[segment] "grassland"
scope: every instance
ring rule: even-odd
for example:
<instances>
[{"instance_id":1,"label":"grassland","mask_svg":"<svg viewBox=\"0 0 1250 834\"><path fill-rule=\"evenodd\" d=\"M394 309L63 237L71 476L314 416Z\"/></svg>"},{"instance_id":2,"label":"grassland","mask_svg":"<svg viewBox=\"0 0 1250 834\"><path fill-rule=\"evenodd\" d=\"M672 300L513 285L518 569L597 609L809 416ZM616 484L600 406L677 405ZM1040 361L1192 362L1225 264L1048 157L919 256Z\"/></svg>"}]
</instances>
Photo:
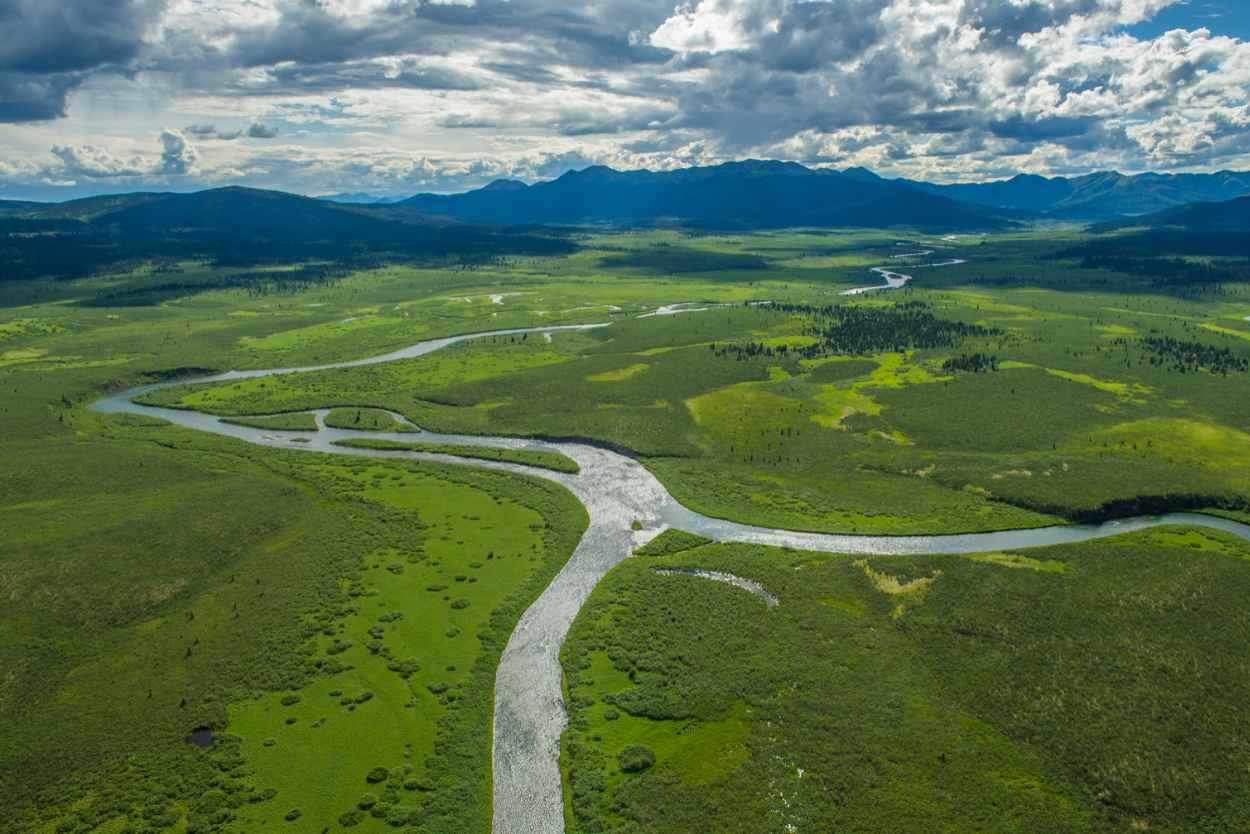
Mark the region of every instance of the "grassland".
<instances>
[{"instance_id":1,"label":"grassland","mask_svg":"<svg viewBox=\"0 0 1250 834\"><path fill-rule=\"evenodd\" d=\"M395 284L370 273L345 281L356 289L331 288L279 299L207 292L183 301L133 308L13 300L2 312L0 503L0 583L6 603L0 634L0 790L5 795L0 831L319 831L357 820L352 830L381 831L404 819L429 831L485 830L490 811L490 719L493 667L518 615L567 559L585 524L584 512L568 494L546 482L467 468L396 461L359 461L261 449L135 417L101 417L82 407L105 390L143 381L246 365L264 334L338 316L364 292L378 299L421 296L420 275ZM270 429L313 428L305 415L247 420ZM326 347L294 341L281 352L296 362L313 361ZM186 742L189 732L211 727L217 739L205 750ZM387 768L380 783L367 780L377 767ZM367 792L377 797L366 811L358 807Z\"/></svg>"},{"instance_id":2,"label":"grassland","mask_svg":"<svg viewBox=\"0 0 1250 834\"><path fill-rule=\"evenodd\" d=\"M1250 488L1250 420L1242 373L1152 363L1145 337L1196 342L1250 357L1250 292L1236 283L1186 293L1048 255L1073 244L1074 232L1061 230L958 241L966 266L918 271L909 290L852 302L888 311L898 301L924 301L939 318L994 330L951 346L807 357L814 318L794 308L835 304L897 245L943 243L925 235L865 232L687 236L678 232L578 235L579 251L564 257L509 257L475 268L378 267L288 294L199 289L140 301L131 291L153 268L73 282L0 283L0 674L0 831L161 831L484 830L489 810L489 700L492 665L519 612L563 563L586 522L570 496L536 479L394 459L357 461L252 447L138 418L101 418L84 407L105 390L212 371L321 364L387 352L426 338L513 327L609 321L607 329L480 340L400 363L160 391L153 399L274 428L312 428L298 413L330 407L332 425L399 432L392 410L424 428L465 433L585 438L633 451L686 504L707 513L776 526L860 532L935 532L1021 526L1166 507L1204 507L1244 520ZM1069 552L867 564L905 585L941 572L920 601L876 591L866 570L834 557L783 570L795 556L656 540L670 555L628 563L598 595L570 645L575 725L568 758L577 825L654 826L643 795L651 790L677 832L701 814L727 827L777 807L775 792L734 807L725 787L767 778L811 820L842 807L847 828L931 811L954 831L1009 818L1035 832L1144 821L1161 830L1227 830L1241 826L1240 733L1226 706L1244 695L1237 665L1242 560L1215 538L1156 534ZM755 597L717 582L647 573L645 565L708 566L756 579L783 600L761 627ZM723 670L664 668L680 646L699 659L715 635L729 659ZM656 764L628 778L610 765L629 746L651 747ZM670 686L691 703L679 720L645 706ZM951 372L947 360L977 353L996 356L998 371ZM664 305L693 301L731 305L677 316L636 317ZM218 740L203 750L183 740L195 727L212 727ZM819 777L788 782L774 769L789 760ZM759 734L762 715L782 716L776 744ZM605 697L638 687L608 721ZM1111 690L1092 685L1095 664L1113 671ZM1058 637L1044 618L1054 603L1067 624ZM590 653L644 632L645 643ZM212 266L180 265L212 285ZM637 615L621 615L616 599L637 599ZM828 752L815 749L831 727L840 735ZM714 253L701 271L689 251ZM1014 808L985 822L982 808Z\"/></svg>"},{"instance_id":3,"label":"grassland","mask_svg":"<svg viewBox=\"0 0 1250 834\"><path fill-rule=\"evenodd\" d=\"M266 429L290 431L317 431L318 427L314 415L307 413L293 413L289 414L223 418L223 422L243 426Z\"/></svg>"},{"instance_id":4,"label":"grassland","mask_svg":"<svg viewBox=\"0 0 1250 834\"><path fill-rule=\"evenodd\" d=\"M745 546L709 545L628 560L601 583L575 624L564 651L571 721L564 745L570 831L671 832L798 830L927 832L1228 831L1250 825L1250 778L1239 764L1250 735L1243 708L1250 676L1240 658L1250 624L1236 613L1250 587L1250 545L1225 535L1182 528L1167 528L1089 544L965 557L879 557L866 560ZM744 590L690 576L658 574L657 567L729 571L758 582L781 600L773 609ZM633 773L628 766L641 746L652 753L654 765Z\"/></svg>"},{"instance_id":5,"label":"grassland","mask_svg":"<svg viewBox=\"0 0 1250 834\"><path fill-rule=\"evenodd\" d=\"M362 431L393 432L409 432L416 431L413 427L396 419L388 412L376 409L344 408L338 408L329 410L324 419L325 425L329 427L351 429Z\"/></svg>"},{"instance_id":6,"label":"grassland","mask_svg":"<svg viewBox=\"0 0 1250 834\"><path fill-rule=\"evenodd\" d=\"M634 253L614 284L596 276L536 285L506 302L583 314L613 322L608 328L552 338L495 337L392 365L160 392L154 401L231 414L292 410L350 401L398 411L426 428L451 432L590 439L634 452L686 504L703 512L771 526L866 533L945 532L1027 526L1173 507L1243 510L1250 492L1250 469L1222 464L1240 460L1250 439L1250 417L1234 363L1250 357L1244 287L1224 285L1213 297L1168 293L1128 276L1081 268L1046 254L1072 242L1061 235L1003 236L973 245L946 243L948 253L968 257L969 264L924 270L907 290L854 300L851 308L883 315L921 303L937 320L977 330L939 346L819 349L820 343L855 345L846 324L835 343L814 336L839 288L862 281L861 266L804 266L807 251L857 250L860 257L888 258L895 245L862 233L851 237L788 234L696 239L688 245L758 251L778 268L656 278L644 305L630 276L647 274L644 254ZM1198 345L1222 362L1209 367L1158 360L1149 340ZM679 299L734 305L698 313L637 319L637 312ZM615 247L630 251L665 240L661 235L612 238ZM574 304L588 285L598 287L601 306ZM961 369L972 355L986 359L984 374ZM588 250L563 260L566 267L592 258Z\"/></svg>"},{"instance_id":7,"label":"grassland","mask_svg":"<svg viewBox=\"0 0 1250 834\"><path fill-rule=\"evenodd\" d=\"M381 450L420 452L519 464L574 474L581 470L578 464L563 454L543 450L499 448L432 443L411 443L369 438L336 441L335 445L351 448L361 448Z\"/></svg>"}]
</instances>

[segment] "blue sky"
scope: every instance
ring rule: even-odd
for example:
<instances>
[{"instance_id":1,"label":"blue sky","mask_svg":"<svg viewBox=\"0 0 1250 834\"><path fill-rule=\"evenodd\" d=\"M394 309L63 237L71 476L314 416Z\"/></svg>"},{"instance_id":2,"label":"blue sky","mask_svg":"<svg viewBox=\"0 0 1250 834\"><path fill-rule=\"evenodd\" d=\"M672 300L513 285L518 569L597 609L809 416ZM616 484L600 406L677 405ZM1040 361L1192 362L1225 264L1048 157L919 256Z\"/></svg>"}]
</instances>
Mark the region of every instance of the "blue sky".
<instances>
[{"instance_id":1,"label":"blue sky","mask_svg":"<svg viewBox=\"0 0 1250 834\"><path fill-rule=\"evenodd\" d=\"M1244 41L1250 41L1250 0L1192 0L1188 3L1179 3L1161 11L1151 20L1127 27L1129 32L1140 38L1153 38L1171 29L1191 29L1207 28L1214 33L1236 37Z\"/></svg>"},{"instance_id":2,"label":"blue sky","mask_svg":"<svg viewBox=\"0 0 1250 834\"><path fill-rule=\"evenodd\" d=\"M502 177L533 181L592 164L659 169L754 157L792 160L815 166L865 166L884 175L947 181L1004 178L1019 172L1063 175L1110 169L1129 172L1250 169L1250 0L696 0L15 0L0 3L0 199L58 199L137 189L187 190L236 183L313 194L356 192L392 196L468 189Z\"/></svg>"}]
</instances>

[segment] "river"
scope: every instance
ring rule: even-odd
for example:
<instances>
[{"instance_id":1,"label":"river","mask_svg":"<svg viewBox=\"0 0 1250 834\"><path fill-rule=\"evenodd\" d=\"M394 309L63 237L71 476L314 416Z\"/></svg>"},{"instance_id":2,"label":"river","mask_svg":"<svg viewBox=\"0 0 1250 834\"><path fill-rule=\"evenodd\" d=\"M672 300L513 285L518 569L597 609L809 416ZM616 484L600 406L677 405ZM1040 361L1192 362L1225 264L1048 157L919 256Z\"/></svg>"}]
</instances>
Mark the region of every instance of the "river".
<instances>
[{"instance_id":1,"label":"river","mask_svg":"<svg viewBox=\"0 0 1250 834\"><path fill-rule=\"evenodd\" d=\"M608 326L593 324L492 331L431 340L375 357L316 366L244 371L142 386L105 397L90 406L97 412L157 417L186 428L222 435L258 445L345 456L428 460L519 473L557 481L586 506L590 524L574 552L557 576L521 617L504 650L496 676L493 734L493 834L564 834L559 744L567 720L561 686L560 648L574 618L597 583L617 564L665 529L675 527L722 542L746 542L826 552L862 554L973 553L1086 541L1166 524L1189 524L1222 530L1250 540L1250 526L1217 517L1185 513L1128 519L1099 525L1073 525L996 532L932 536L865 536L810 533L763 528L705 516L678 503L644 465L625 455L587 444L546 442L515 438L413 433L361 432L324 426L325 409L314 411L320 428L316 433L279 431L228 424L209 414L137 404L133 398L161 388L368 365L417 357L460 342L494 336L530 333L550 334ZM385 451L335 446L334 441L364 436L393 440L555 451L574 459L581 468L578 474L560 473L522 465L424 453Z\"/></svg>"}]
</instances>

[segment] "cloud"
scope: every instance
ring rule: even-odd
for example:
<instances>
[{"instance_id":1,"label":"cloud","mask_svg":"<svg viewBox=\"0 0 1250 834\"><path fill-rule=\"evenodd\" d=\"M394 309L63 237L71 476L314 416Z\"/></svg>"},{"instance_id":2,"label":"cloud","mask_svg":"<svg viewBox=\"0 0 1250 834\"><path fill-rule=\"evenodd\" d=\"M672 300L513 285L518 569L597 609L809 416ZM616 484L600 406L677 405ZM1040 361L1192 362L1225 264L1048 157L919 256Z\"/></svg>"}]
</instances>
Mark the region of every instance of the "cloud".
<instances>
[{"instance_id":1,"label":"cloud","mask_svg":"<svg viewBox=\"0 0 1250 834\"><path fill-rule=\"evenodd\" d=\"M187 174L194 166L199 156L197 149L186 138L182 132L175 129L165 129L160 132L160 142L162 146L160 161L160 171L165 174L180 175Z\"/></svg>"},{"instance_id":2,"label":"cloud","mask_svg":"<svg viewBox=\"0 0 1250 834\"><path fill-rule=\"evenodd\" d=\"M529 178L557 175L578 162L661 168L773 155L820 165L864 165L897 174L965 179L1025 170L1250 168L1250 44L1218 34L1218 23L1203 20L1147 39L1128 34L1179 0L552 0L481 0L451 3L427 0L0 0L0 20L13 34L0 43L0 123L60 119L58 147L75 149L72 162L56 157L44 179L104 181L111 164L155 185L175 175L191 182L243 181L320 193L367 188L388 193L472 187L497 176ZM47 140L33 127L12 129L14 171L42 170ZM158 156L143 148L154 134L161 135ZM112 116L116 104L138 101L124 116Z\"/></svg>"},{"instance_id":3,"label":"cloud","mask_svg":"<svg viewBox=\"0 0 1250 834\"><path fill-rule=\"evenodd\" d=\"M70 92L79 87L93 71L124 69L141 51L147 31L155 24L166 5L163 0L0 0L0 76L0 122L42 121L64 116Z\"/></svg>"},{"instance_id":4,"label":"cloud","mask_svg":"<svg viewBox=\"0 0 1250 834\"><path fill-rule=\"evenodd\" d=\"M61 178L78 179L110 179L138 177L150 172L150 167L139 158L121 159L102 147L90 145L71 146L65 145L54 145L51 149L51 154L59 161L59 165L45 172L45 174Z\"/></svg>"},{"instance_id":5,"label":"cloud","mask_svg":"<svg viewBox=\"0 0 1250 834\"><path fill-rule=\"evenodd\" d=\"M259 122L254 122L247 128L247 136L251 138L268 139L277 137L279 132L276 127L271 127Z\"/></svg>"}]
</instances>

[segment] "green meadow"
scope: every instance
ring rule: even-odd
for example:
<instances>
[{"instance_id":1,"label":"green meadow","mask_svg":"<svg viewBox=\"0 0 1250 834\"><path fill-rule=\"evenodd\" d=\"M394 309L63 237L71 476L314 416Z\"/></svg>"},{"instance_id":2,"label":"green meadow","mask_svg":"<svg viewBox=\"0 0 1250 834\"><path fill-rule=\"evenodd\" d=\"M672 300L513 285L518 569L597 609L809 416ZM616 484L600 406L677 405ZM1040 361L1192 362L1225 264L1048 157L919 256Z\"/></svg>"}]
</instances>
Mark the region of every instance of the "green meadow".
<instances>
[{"instance_id":1,"label":"green meadow","mask_svg":"<svg viewBox=\"0 0 1250 834\"><path fill-rule=\"evenodd\" d=\"M1238 612L1250 587L1250 548L1244 540L1186 528L1164 528L1094 543L1005 554L862 558L686 541L689 549L640 554L612 571L582 610L563 651L571 718L563 747L568 830L578 832L753 832L764 830L942 832L1233 831L1250 825L1250 780L1241 764L1250 733L1244 713L1250 674L1241 658L1250 625ZM774 608L739 588L693 576L656 573L662 568L724 570L758 582L780 600Z\"/></svg>"},{"instance_id":2,"label":"green meadow","mask_svg":"<svg viewBox=\"0 0 1250 834\"><path fill-rule=\"evenodd\" d=\"M602 329L488 337L389 364L161 389L147 399L275 431L315 431L310 409L328 409L327 426L381 432L407 430L392 412L432 432L591 440L635 455L686 505L710 515L777 527L864 533L935 533L1024 527L1169 509L1196 509L1250 519L1250 405L1240 364L1250 357L1250 291L1241 283L1179 288L1061 256L1083 233L1062 229L946 240L918 233L802 230L760 234L573 233L573 255L499 258L478 266L384 265L287 293L218 288L212 264L180 263L189 290L143 295L155 265L69 282L0 282L0 796L0 832L487 832L494 667L517 618L566 562L587 522L581 506L552 482L474 467L476 458L575 472L574 462L553 453L361 438L363 447L458 454L462 464L322 455L207 436L145 418L100 416L86 406L111 390L232 370L319 365L389 352L425 339L512 328L607 322ZM571 722L564 758L570 831L735 831L758 819L779 830L1230 831L1245 827L1243 618L1246 547L1214 534L1171 530L1025 554L855 559L724 546L670 533L608 576L576 623L565 653ZM723 570L756 580L782 601L774 610L739 588L695 577L654 574L663 566ZM844 298L840 291L878 282L868 267L885 263L916 276L906 290ZM934 246L967 265L916 269L890 255ZM639 318L668 304L711 309ZM198 729L213 731L208 748L185 740Z\"/></svg>"},{"instance_id":3,"label":"green meadow","mask_svg":"<svg viewBox=\"0 0 1250 834\"><path fill-rule=\"evenodd\" d=\"M949 532L1031 526L1164 508L1245 510L1250 469L1229 463L1250 459L1250 417L1239 381L1250 349L1249 298L1238 284L1204 294L1165 292L1131 276L1086 269L1052 256L1072 240L1042 235L950 243L927 258L889 259L897 241L869 235L763 235L735 238L705 237L679 243L689 251L758 251L770 268L671 274L660 265L678 243L673 232L613 239L628 258L579 253L561 261L615 267L618 276L569 276L566 283L545 282L490 307L525 306L540 325L557 314L611 325L579 333L489 337L415 359L381 365L157 392L149 401L231 415L280 412L345 403L395 410L428 429L458 433L592 439L638 455L683 502L704 513L778 527L870 533ZM947 255L967 258L965 265L916 269L906 290L847 299L837 291L870 281L862 266L805 266L805 252L835 250L841 245L902 270L916 262ZM968 333L934 345L910 309ZM827 330L827 307L839 306L872 314L869 326L842 321ZM684 300L711 309L671 316L638 317L641 311ZM863 342L853 330L899 319L891 336ZM637 279L653 271L663 275L648 283L650 301L640 301ZM581 305L588 287L595 287L602 306ZM934 244L920 236L907 247Z\"/></svg>"}]
</instances>

